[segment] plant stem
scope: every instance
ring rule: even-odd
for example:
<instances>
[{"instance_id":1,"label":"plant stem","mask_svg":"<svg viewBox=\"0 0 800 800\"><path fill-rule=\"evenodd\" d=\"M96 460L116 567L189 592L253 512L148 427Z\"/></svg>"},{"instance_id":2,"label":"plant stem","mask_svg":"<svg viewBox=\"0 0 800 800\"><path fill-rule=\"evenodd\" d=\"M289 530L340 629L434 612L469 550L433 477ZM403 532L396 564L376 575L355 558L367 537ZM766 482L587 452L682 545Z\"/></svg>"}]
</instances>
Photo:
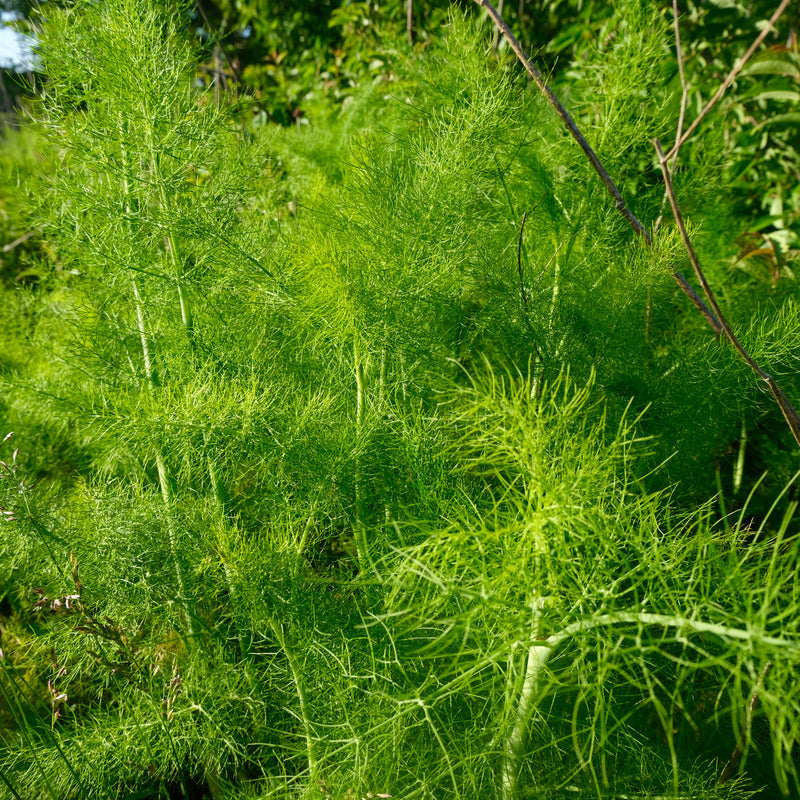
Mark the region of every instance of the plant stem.
<instances>
[{"instance_id":1,"label":"plant stem","mask_svg":"<svg viewBox=\"0 0 800 800\"><path fill-rule=\"evenodd\" d=\"M675 37L676 60L678 65L680 80L682 91L676 137L676 144L670 166L670 174L674 173L679 151L678 143L682 137L688 94L688 86L685 76L683 61L683 55L680 36L679 14L677 0L673 0L673 26ZM654 231L658 230L663 218L663 211L668 198L666 190L662 199L660 214L654 224ZM649 317L649 305L648 307L648 319Z\"/></svg>"},{"instance_id":2,"label":"plant stem","mask_svg":"<svg viewBox=\"0 0 800 800\"><path fill-rule=\"evenodd\" d=\"M316 779L318 768L318 762L316 757L315 736L308 711L308 706L303 679L303 672L292 647L287 644L283 624L271 619L269 624L273 634L286 657L291 674L298 700L300 713L299 717L303 730L306 747L306 756L308 764L309 781L312 785L316 783Z\"/></svg>"},{"instance_id":3,"label":"plant stem","mask_svg":"<svg viewBox=\"0 0 800 800\"><path fill-rule=\"evenodd\" d=\"M747 439L747 433L746 420L743 415L742 422L737 459L733 474L733 494L736 495L740 491L743 476Z\"/></svg>"},{"instance_id":4,"label":"plant stem","mask_svg":"<svg viewBox=\"0 0 800 800\"><path fill-rule=\"evenodd\" d=\"M177 286L182 322L185 331L192 351L195 349L193 317L187 291L181 275L182 266L179 252L173 229L168 227L165 237L165 246L172 269L172 273ZM167 213L169 205L164 182L161 171L159 154L156 148L152 122L147 127L147 137L150 154L151 168L153 175L152 179L157 187L159 200L162 213ZM150 116L144 117L149 120Z\"/></svg>"},{"instance_id":5,"label":"plant stem","mask_svg":"<svg viewBox=\"0 0 800 800\"><path fill-rule=\"evenodd\" d=\"M171 557L174 565L179 599L183 607L185 621L190 638L194 637L195 632L192 617L189 611L188 600L185 590L185 584L182 569L180 563L177 544L177 533L175 527L172 494L169 478L163 456L160 448L156 448L155 455L163 503L165 507L167 530Z\"/></svg>"},{"instance_id":6,"label":"plant stem","mask_svg":"<svg viewBox=\"0 0 800 800\"><path fill-rule=\"evenodd\" d=\"M653 243L651 235L626 205L619 190L592 148L580 131L574 121L545 81L501 16L488 0L473 0L477 4L486 9L502 34L510 44L518 58L557 113L568 130L584 152L614 201L615 208L619 211L636 233L641 236L649 248ZM714 329L717 335L721 333L721 328L713 313L706 305L679 271L673 271L673 277L681 289Z\"/></svg>"},{"instance_id":7,"label":"plant stem","mask_svg":"<svg viewBox=\"0 0 800 800\"><path fill-rule=\"evenodd\" d=\"M530 720L534 710L534 696L539 684L539 677L551 650L551 645L544 639L539 638L540 633L538 618L544 599L540 597L533 601L534 621L529 645L525 660L525 670L523 682L518 698L512 728L506 740L501 775L501 800L512 800L516 795L522 757L524 752L526 734Z\"/></svg>"},{"instance_id":8,"label":"plant stem","mask_svg":"<svg viewBox=\"0 0 800 800\"><path fill-rule=\"evenodd\" d=\"M667 191L675 220L696 275L725 335L750 368L763 380L767 383L782 412L787 423L799 447L800 445L800 416L770 375L760 368L739 342L722 312L703 272L686 230L674 192L666 158L657 139L654 139L654 145L659 157Z\"/></svg>"},{"instance_id":9,"label":"plant stem","mask_svg":"<svg viewBox=\"0 0 800 800\"><path fill-rule=\"evenodd\" d=\"M702 110L694 121L677 141L667 155L667 159L677 154L678 149L692 134L702 120L730 86L736 77L758 47L773 29L774 24L788 6L791 0L782 0L767 24L723 82L715 94Z\"/></svg>"},{"instance_id":10,"label":"plant stem","mask_svg":"<svg viewBox=\"0 0 800 800\"><path fill-rule=\"evenodd\" d=\"M171 558L173 562L180 601L183 607L186 626L190 637L194 638L194 628L185 591L185 583L178 555L177 538L169 478L161 448L155 447L155 457L161 493L166 515L167 531ZM152 392L157 386L157 379L154 371L150 352L148 332L144 316L144 304L136 280L131 278L136 310L138 332L140 337L147 389ZM131 218L130 187L128 172L128 157L125 139L126 127L122 119L120 119L119 127L121 158L123 170L123 191L126 219ZM128 236L132 235L128 229Z\"/></svg>"},{"instance_id":11,"label":"plant stem","mask_svg":"<svg viewBox=\"0 0 800 800\"><path fill-rule=\"evenodd\" d=\"M366 529L366 517L362 484L363 480L361 454L365 397L365 384L364 367L358 343L358 335L354 334L353 348L354 366L356 385L356 448L354 481L355 485L355 517L354 534L359 570L363 572L369 562L369 556Z\"/></svg>"},{"instance_id":12,"label":"plant stem","mask_svg":"<svg viewBox=\"0 0 800 800\"><path fill-rule=\"evenodd\" d=\"M721 638L755 642L761 645L800 653L800 643L794 640L766 635L752 628L734 628L723 625L680 616L639 612L618 612L600 615L591 619L578 621L549 636L546 641L551 652L563 641L577 634L586 632L596 628L624 624L649 625L714 635Z\"/></svg>"},{"instance_id":13,"label":"plant stem","mask_svg":"<svg viewBox=\"0 0 800 800\"><path fill-rule=\"evenodd\" d=\"M767 661L762 671L757 684L753 691L747 708L745 725L740 734L739 738L732 754L718 780L718 784L723 784L729 780L738 766L748 738L751 730L753 715L758 702L758 692L765 679L768 672L772 666L772 662Z\"/></svg>"},{"instance_id":14,"label":"plant stem","mask_svg":"<svg viewBox=\"0 0 800 800\"><path fill-rule=\"evenodd\" d=\"M522 304L523 312L527 318L528 312L528 302L529 300L526 288L524 284L524 278L522 264L522 254L523 236L525 224L527 217L527 212L524 211L519 233L517 259L518 274L520 293Z\"/></svg>"},{"instance_id":15,"label":"plant stem","mask_svg":"<svg viewBox=\"0 0 800 800\"><path fill-rule=\"evenodd\" d=\"M151 389L156 387L158 383L156 375L153 369L147 332L144 318L142 298L136 281L133 277L131 281L135 302L137 321L137 326L140 338L143 362L147 384Z\"/></svg>"},{"instance_id":16,"label":"plant stem","mask_svg":"<svg viewBox=\"0 0 800 800\"><path fill-rule=\"evenodd\" d=\"M207 465L209 476L212 486L214 502L218 518L219 532L217 536L217 547L225 575L228 590L234 610L240 608L239 595L228 560L230 547L227 535L222 533L227 530L227 524L223 492L218 480L216 469L209 453L207 457ZM248 651L241 625L237 625L237 636L243 657ZM204 434L204 442L207 446L207 438Z\"/></svg>"}]
</instances>

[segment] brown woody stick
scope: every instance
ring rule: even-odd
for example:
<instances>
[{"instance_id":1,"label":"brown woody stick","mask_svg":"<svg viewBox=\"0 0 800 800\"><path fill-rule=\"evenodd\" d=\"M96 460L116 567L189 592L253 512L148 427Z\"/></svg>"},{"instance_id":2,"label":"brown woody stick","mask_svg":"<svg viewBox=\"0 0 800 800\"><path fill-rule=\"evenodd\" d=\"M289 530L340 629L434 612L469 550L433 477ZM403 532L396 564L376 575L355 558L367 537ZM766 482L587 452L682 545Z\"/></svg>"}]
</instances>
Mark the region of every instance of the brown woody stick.
<instances>
[{"instance_id":1,"label":"brown woody stick","mask_svg":"<svg viewBox=\"0 0 800 800\"><path fill-rule=\"evenodd\" d=\"M675 38L676 57L682 91L676 138L676 145L673 149L670 168L670 175L674 174L678 156L679 147L677 143L681 138L682 134L688 97L688 87L683 66L683 55L680 36L679 14L677 0L673 0L673 26ZM662 202L661 211L654 225L654 231L658 231L663 218L663 212L667 199L666 190Z\"/></svg>"},{"instance_id":2,"label":"brown woody stick","mask_svg":"<svg viewBox=\"0 0 800 800\"><path fill-rule=\"evenodd\" d=\"M666 157L657 138L653 142L658 156L673 214L697 278L716 317L722 327L722 331L746 363L760 378L766 382L780 407L786 421L796 441L800 447L800 416L791 403L775 382L773 378L760 367L745 350L735 335L720 308L703 272L686 230L675 196Z\"/></svg>"},{"instance_id":3,"label":"brown woody stick","mask_svg":"<svg viewBox=\"0 0 800 800\"><path fill-rule=\"evenodd\" d=\"M473 0L476 4L487 10L501 34L507 40L522 64L550 103L554 108L568 130L584 152L613 199L615 207L622 215L637 234L641 236L647 245L652 247L653 243L652 237L643 225L627 206L619 190L594 151L580 131L572 118L555 95L498 12L488 0ZM680 272L674 271L673 277L683 291L704 317L719 337L722 331L719 321Z\"/></svg>"},{"instance_id":4,"label":"brown woody stick","mask_svg":"<svg viewBox=\"0 0 800 800\"><path fill-rule=\"evenodd\" d=\"M695 120L676 142L667 155L668 159L677 154L678 149L692 134L702 120L730 86L736 77L758 47L773 29L774 24L789 4L790 0L783 0L780 4L760 34L751 45L738 63L725 79L716 93L703 109Z\"/></svg>"}]
</instances>

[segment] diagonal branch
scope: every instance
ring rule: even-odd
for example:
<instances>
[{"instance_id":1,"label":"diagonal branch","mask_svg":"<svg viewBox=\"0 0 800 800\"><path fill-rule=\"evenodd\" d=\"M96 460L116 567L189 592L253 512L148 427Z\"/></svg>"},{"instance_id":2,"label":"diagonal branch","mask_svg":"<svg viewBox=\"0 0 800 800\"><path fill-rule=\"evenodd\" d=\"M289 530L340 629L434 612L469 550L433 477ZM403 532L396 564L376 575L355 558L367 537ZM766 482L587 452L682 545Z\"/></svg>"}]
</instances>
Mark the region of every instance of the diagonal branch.
<instances>
[{"instance_id":1,"label":"diagonal branch","mask_svg":"<svg viewBox=\"0 0 800 800\"><path fill-rule=\"evenodd\" d=\"M697 278L715 315L722 327L722 331L750 368L763 380L767 383L784 416L796 441L800 446L800 416L791 403L777 385L772 377L761 368L746 351L733 332L718 303L706 279L685 227L675 196L667 160L658 140L654 139L654 145L658 156L673 214Z\"/></svg>"},{"instance_id":2,"label":"diagonal branch","mask_svg":"<svg viewBox=\"0 0 800 800\"><path fill-rule=\"evenodd\" d=\"M676 155L680 147L692 134L702 120L730 86L736 77L758 47L773 29L774 24L789 4L790 0L783 0L773 14L768 23L754 41L734 68L725 79L715 94L702 110L698 116L685 132L678 139L667 155L668 159Z\"/></svg>"},{"instance_id":3,"label":"diagonal branch","mask_svg":"<svg viewBox=\"0 0 800 800\"><path fill-rule=\"evenodd\" d=\"M571 116L562 105L498 12L488 0L473 0L480 6L486 9L502 35L506 39L529 74L550 103L554 108L570 133L582 149L614 200L616 209L624 216L636 233L642 236L648 244L652 244L650 234L626 205L620 192L594 151L580 131Z\"/></svg>"},{"instance_id":4,"label":"diagonal branch","mask_svg":"<svg viewBox=\"0 0 800 800\"><path fill-rule=\"evenodd\" d=\"M592 148L580 131L572 118L555 95L498 12L488 0L473 0L476 4L487 10L500 32L507 41L529 74L550 103L554 108L568 130L584 152L613 199L615 207L622 215L637 234L641 236L647 245L652 247L653 242L652 237L643 225L627 206L618 188ZM681 273L676 271L672 275L680 287L714 330L717 336L721 335L722 328L714 313L710 310Z\"/></svg>"}]
</instances>

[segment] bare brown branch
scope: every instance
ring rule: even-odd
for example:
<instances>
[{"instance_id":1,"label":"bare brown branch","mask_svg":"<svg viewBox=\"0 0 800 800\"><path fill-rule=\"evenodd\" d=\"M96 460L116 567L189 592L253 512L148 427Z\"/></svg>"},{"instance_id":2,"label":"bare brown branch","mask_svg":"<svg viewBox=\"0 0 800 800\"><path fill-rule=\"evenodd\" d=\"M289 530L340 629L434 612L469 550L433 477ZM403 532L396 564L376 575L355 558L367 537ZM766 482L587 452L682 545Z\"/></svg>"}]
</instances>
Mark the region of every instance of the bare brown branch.
<instances>
[{"instance_id":1,"label":"bare brown branch","mask_svg":"<svg viewBox=\"0 0 800 800\"><path fill-rule=\"evenodd\" d=\"M498 12L488 0L473 0L476 4L487 10L500 32L508 42L522 64L555 110L570 133L584 152L613 199L615 207L627 221L634 231L641 236L648 246L652 246L652 237L643 225L627 206L618 188L592 148L580 131L571 116L562 105ZM680 272L674 272L673 277L680 287L713 328L716 335L720 336L721 328L714 315Z\"/></svg>"},{"instance_id":2,"label":"bare brown branch","mask_svg":"<svg viewBox=\"0 0 800 800\"><path fill-rule=\"evenodd\" d=\"M680 37L679 14L677 0L673 0L673 26L675 38L676 57L682 91L676 137L676 146L673 153L670 166L670 174L674 175L679 149L677 143L680 139L682 134L688 97L688 85L686 81L683 63L683 55ZM659 230L663 217L663 211L668 198L665 192L662 202L660 214L654 225L654 231Z\"/></svg>"},{"instance_id":3,"label":"bare brown branch","mask_svg":"<svg viewBox=\"0 0 800 800\"><path fill-rule=\"evenodd\" d=\"M507 40L522 64L555 110L570 133L582 149L614 200L615 207L624 216L636 233L642 236L648 244L652 244L650 234L626 205L620 192L594 151L577 127L574 121L555 95L494 6L487 0L473 0L480 6L486 9L503 37Z\"/></svg>"},{"instance_id":4,"label":"bare brown branch","mask_svg":"<svg viewBox=\"0 0 800 800\"><path fill-rule=\"evenodd\" d=\"M690 137L701 121L732 84L736 77L756 50L773 28L774 24L789 4L790 0L783 0L780 4L762 31L723 82L718 90L689 127L678 139L667 155L667 160L676 155L681 145Z\"/></svg>"},{"instance_id":5,"label":"bare brown branch","mask_svg":"<svg viewBox=\"0 0 800 800\"><path fill-rule=\"evenodd\" d=\"M725 335L750 368L763 380L768 384L771 392L778 403L796 441L800 446L800 416L783 392L778 387L773 378L760 367L747 352L737 338L724 315L707 281L689 237L677 203L666 157L657 138L654 145L658 155L665 184L674 217L697 278L716 317L720 324Z\"/></svg>"}]
</instances>

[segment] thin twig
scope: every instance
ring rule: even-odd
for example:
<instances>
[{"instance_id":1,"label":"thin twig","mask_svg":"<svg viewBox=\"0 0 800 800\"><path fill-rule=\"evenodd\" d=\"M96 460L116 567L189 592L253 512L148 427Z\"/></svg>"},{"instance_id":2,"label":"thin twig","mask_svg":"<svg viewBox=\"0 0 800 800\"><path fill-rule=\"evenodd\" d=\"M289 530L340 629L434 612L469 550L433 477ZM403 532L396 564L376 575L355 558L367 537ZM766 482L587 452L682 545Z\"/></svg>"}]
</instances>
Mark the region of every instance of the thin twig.
<instances>
[{"instance_id":1,"label":"thin twig","mask_svg":"<svg viewBox=\"0 0 800 800\"><path fill-rule=\"evenodd\" d=\"M676 54L682 91L676 137L676 144L670 166L670 176L674 175L679 149L678 143L682 135L688 96L688 85L686 81L683 63L683 55L680 37L679 14L677 0L673 0L673 25L675 38ZM659 215L654 225L654 231L658 230L663 218L663 211L668 198L665 190Z\"/></svg>"},{"instance_id":2,"label":"thin twig","mask_svg":"<svg viewBox=\"0 0 800 800\"><path fill-rule=\"evenodd\" d=\"M745 728L743 728L731 756L718 780L718 784L722 784L726 782L731 778L739 763L745 746L747 735L751 727L755 709L758 703L758 689L763 683L768 671L772 666L772 662L768 661L764 667L758 682L752 694L748 707Z\"/></svg>"},{"instance_id":3,"label":"thin twig","mask_svg":"<svg viewBox=\"0 0 800 800\"><path fill-rule=\"evenodd\" d=\"M527 216L527 212L524 211L520 228L518 244L518 271L520 286L520 292L524 309L527 314L528 307L528 297L526 289L524 285L524 280L521 259L524 229Z\"/></svg>"},{"instance_id":4,"label":"thin twig","mask_svg":"<svg viewBox=\"0 0 800 800\"><path fill-rule=\"evenodd\" d=\"M574 121L553 92L511 31L501 16L488 0L473 0L476 4L487 10L496 25L536 84L556 111L570 133L582 149L614 200L615 208L619 211L636 233L640 235L648 246L652 246L653 242L651 235L626 205L619 190L593 150L576 125ZM721 328L713 313L702 300L680 272L674 272L673 277L680 287L698 309L719 337Z\"/></svg>"},{"instance_id":5,"label":"thin twig","mask_svg":"<svg viewBox=\"0 0 800 800\"><path fill-rule=\"evenodd\" d=\"M666 159L658 139L654 139L654 145L657 153L674 217L682 238L686 250L694 269L695 274L717 319L722 326L722 330L733 346L752 370L767 383L774 397L778 403L795 439L800 447L800 416L769 374L762 369L747 352L739 341L721 310L701 268L698 257L691 243L678 207Z\"/></svg>"},{"instance_id":6,"label":"thin twig","mask_svg":"<svg viewBox=\"0 0 800 800\"><path fill-rule=\"evenodd\" d=\"M789 4L790 0L782 0L767 24L720 86L716 93L703 109L695 120L677 141L667 155L668 159L676 154L681 145L689 138L702 120L730 86L736 77L759 46L772 30L775 23Z\"/></svg>"},{"instance_id":7,"label":"thin twig","mask_svg":"<svg viewBox=\"0 0 800 800\"><path fill-rule=\"evenodd\" d=\"M565 126L582 149L614 200L615 207L624 216L636 233L642 236L648 244L652 244L650 235L642 224L626 205L619 190L593 150L580 131L571 116L562 105L498 12L488 0L473 0L480 6L486 9L500 32L510 45L525 68L546 98L555 109Z\"/></svg>"}]
</instances>

